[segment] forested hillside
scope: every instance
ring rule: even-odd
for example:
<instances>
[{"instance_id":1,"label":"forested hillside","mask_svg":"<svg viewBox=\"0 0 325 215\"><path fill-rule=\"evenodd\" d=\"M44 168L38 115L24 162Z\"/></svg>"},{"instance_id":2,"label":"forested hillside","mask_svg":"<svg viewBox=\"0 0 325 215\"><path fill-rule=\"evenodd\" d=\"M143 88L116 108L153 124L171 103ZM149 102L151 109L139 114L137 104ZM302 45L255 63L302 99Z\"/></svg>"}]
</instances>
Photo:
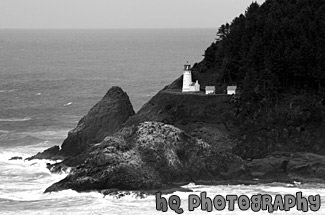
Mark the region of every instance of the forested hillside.
<instances>
[{"instance_id":1,"label":"forested hillside","mask_svg":"<svg viewBox=\"0 0 325 215\"><path fill-rule=\"evenodd\" d=\"M227 85L237 85L239 90L238 95L233 99L234 108L224 113L224 119L238 129L237 133L230 130L235 136L242 140L234 149L234 152L244 158L251 158L262 157L275 151L304 151L325 154L325 25L325 0L266 0L264 4L252 3L243 14L237 17L229 24L227 23L218 28L216 39L205 51L203 61L194 65L193 70L194 80L198 79L202 86L215 85L218 93L223 93Z\"/></svg>"},{"instance_id":2,"label":"forested hillside","mask_svg":"<svg viewBox=\"0 0 325 215\"><path fill-rule=\"evenodd\" d=\"M266 0L266 2L260 6L256 2L251 4L247 9L245 13L235 18L230 24L226 23L218 29L216 41L207 48L204 55L204 60L200 63L195 65L194 70L200 73L214 73L214 80L210 79L208 84L213 84L219 87L227 85L238 85L245 93L244 95L258 100L273 97L280 92L293 92L300 93L305 92L320 93L324 91L325 87L325 0Z\"/></svg>"}]
</instances>

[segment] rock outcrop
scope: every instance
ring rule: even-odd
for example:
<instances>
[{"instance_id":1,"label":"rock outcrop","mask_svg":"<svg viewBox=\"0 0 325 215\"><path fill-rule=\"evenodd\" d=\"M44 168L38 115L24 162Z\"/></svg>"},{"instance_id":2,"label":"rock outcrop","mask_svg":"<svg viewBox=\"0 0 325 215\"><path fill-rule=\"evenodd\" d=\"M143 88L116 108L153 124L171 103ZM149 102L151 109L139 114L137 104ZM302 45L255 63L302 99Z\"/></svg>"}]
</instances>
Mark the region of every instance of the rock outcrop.
<instances>
[{"instance_id":1,"label":"rock outcrop","mask_svg":"<svg viewBox=\"0 0 325 215\"><path fill-rule=\"evenodd\" d=\"M157 122L145 122L135 126L125 127L119 132L112 136L108 136L101 142L90 147L86 152L87 158L84 163L71 172L66 178L54 184L47 189L46 192L59 191L65 189L71 189L79 191L98 190L112 189L117 190L134 190L165 189L177 186L191 182L210 182L216 180L225 180L235 176L243 175L243 161L238 157L229 153L219 153L213 147L206 143L185 133L180 129L173 126Z\"/></svg>"},{"instance_id":2,"label":"rock outcrop","mask_svg":"<svg viewBox=\"0 0 325 215\"><path fill-rule=\"evenodd\" d=\"M134 114L134 110L127 94L119 87L111 87L108 91L104 97L95 106L91 108L87 115L82 118L78 123L76 128L69 132L67 139L65 139L61 147L60 154L64 156L72 156L78 154L84 150L90 145L92 144L101 142L105 137L114 133L119 130L127 119Z\"/></svg>"},{"instance_id":3,"label":"rock outcrop","mask_svg":"<svg viewBox=\"0 0 325 215\"><path fill-rule=\"evenodd\" d=\"M119 130L127 119L134 114L134 110L127 94L119 87L111 87L104 97L94 106L90 110L87 115L80 120L75 128L68 133L68 137L64 141L60 150L58 146L53 147L28 159L62 159L71 157L78 155L89 147L90 145L101 142L105 137L114 133Z\"/></svg>"},{"instance_id":4,"label":"rock outcrop","mask_svg":"<svg viewBox=\"0 0 325 215\"><path fill-rule=\"evenodd\" d=\"M40 152L33 156L28 158L26 158L26 160L41 159L60 159L64 158L59 155L60 149L60 147L58 146L54 146L52 147L51 147L47 149L42 152Z\"/></svg>"},{"instance_id":5,"label":"rock outcrop","mask_svg":"<svg viewBox=\"0 0 325 215\"><path fill-rule=\"evenodd\" d=\"M18 156L13 156L15 157L12 157L8 160L22 160L22 157Z\"/></svg>"}]
</instances>

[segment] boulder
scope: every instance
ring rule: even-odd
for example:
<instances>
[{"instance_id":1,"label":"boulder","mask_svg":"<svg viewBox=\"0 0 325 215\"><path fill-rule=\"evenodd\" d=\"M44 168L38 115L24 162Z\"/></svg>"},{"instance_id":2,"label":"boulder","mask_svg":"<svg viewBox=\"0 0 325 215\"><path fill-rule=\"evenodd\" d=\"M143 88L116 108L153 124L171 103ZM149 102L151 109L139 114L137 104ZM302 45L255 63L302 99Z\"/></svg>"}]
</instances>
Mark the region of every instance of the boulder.
<instances>
[{"instance_id":1,"label":"boulder","mask_svg":"<svg viewBox=\"0 0 325 215\"><path fill-rule=\"evenodd\" d=\"M15 157L12 157L8 160L22 160L22 157L18 156L13 156Z\"/></svg>"}]
</instances>

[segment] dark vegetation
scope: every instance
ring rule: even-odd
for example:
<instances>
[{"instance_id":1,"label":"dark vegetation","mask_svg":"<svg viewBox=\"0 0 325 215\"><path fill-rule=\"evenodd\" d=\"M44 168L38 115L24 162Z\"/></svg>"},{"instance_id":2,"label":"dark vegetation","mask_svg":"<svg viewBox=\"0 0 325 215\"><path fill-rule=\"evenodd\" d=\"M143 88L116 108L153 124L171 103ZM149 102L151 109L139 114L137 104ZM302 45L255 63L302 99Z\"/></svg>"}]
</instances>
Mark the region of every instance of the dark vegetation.
<instances>
[{"instance_id":1,"label":"dark vegetation","mask_svg":"<svg viewBox=\"0 0 325 215\"><path fill-rule=\"evenodd\" d=\"M216 41L207 48L204 55L204 60L193 67L194 78L198 78L203 85L215 85L217 89L224 89L228 85L238 85L240 94L234 100L235 107L231 114L227 113L227 118L234 121L241 128L243 143L234 149L236 153L245 158L253 158L262 157L275 150L306 151L320 153L321 149L325 142L319 138L323 136L325 113L324 109L325 81L325 0L266 0L265 4L252 3L247 9L245 13L236 18L229 24L222 25L218 30Z\"/></svg>"},{"instance_id":2,"label":"dark vegetation","mask_svg":"<svg viewBox=\"0 0 325 215\"><path fill-rule=\"evenodd\" d=\"M289 91L293 92L297 91L314 92L324 91L325 85L325 1L321 0L267 0L263 5L259 6L256 2L251 4L247 9L245 13L234 19L231 24L227 24L223 25L218 29L216 41L204 52L205 60L194 68L202 72L212 72L217 73L215 81L221 84L240 84L247 93L251 90L257 97L260 92L261 95ZM254 93L251 89L255 87L259 88L259 93Z\"/></svg>"}]
</instances>

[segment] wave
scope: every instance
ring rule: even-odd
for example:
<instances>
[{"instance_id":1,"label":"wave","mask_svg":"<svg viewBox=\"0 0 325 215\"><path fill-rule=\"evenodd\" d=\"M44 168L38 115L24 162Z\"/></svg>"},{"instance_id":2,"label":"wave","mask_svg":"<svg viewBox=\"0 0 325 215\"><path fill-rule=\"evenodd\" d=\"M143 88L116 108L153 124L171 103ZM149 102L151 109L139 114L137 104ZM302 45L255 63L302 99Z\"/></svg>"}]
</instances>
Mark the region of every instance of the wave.
<instances>
[{"instance_id":1,"label":"wave","mask_svg":"<svg viewBox=\"0 0 325 215\"><path fill-rule=\"evenodd\" d=\"M30 117L26 117L24 118L10 118L0 119L0 122L20 122L32 120L31 119Z\"/></svg>"},{"instance_id":2,"label":"wave","mask_svg":"<svg viewBox=\"0 0 325 215\"><path fill-rule=\"evenodd\" d=\"M13 151L7 151L1 153L0 164L1 164L0 171L0 212L6 205L4 204L9 202L18 207L25 202L27 206L31 204L30 200L31 201L35 201L39 200L38 205L44 200L44 197L48 197L48 199L54 199L49 195L43 195L45 188L58 181L62 179L67 175L66 173L58 174L51 174L46 167L48 163L54 163L57 161L45 160L34 160L30 161L20 160L8 160L8 158L17 153ZM18 154L24 157L28 154L20 153ZM10 205L6 208L11 210Z\"/></svg>"},{"instance_id":3,"label":"wave","mask_svg":"<svg viewBox=\"0 0 325 215\"><path fill-rule=\"evenodd\" d=\"M6 134L11 133L9 131L5 130L0 130L0 136L2 134Z\"/></svg>"},{"instance_id":4,"label":"wave","mask_svg":"<svg viewBox=\"0 0 325 215\"><path fill-rule=\"evenodd\" d=\"M0 90L0 93L3 93L16 91L16 89L11 89L13 90Z\"/></svg>"},{"instance_id":5,"label":"wave","mask_svg":"<svg viewBox=\"0 0 325 215\"><path fill-rule=\"evenodd\" d=\"M71 102L67 103L62 106L69 106L73 103Z\"/></svg>"}]
</instances>

